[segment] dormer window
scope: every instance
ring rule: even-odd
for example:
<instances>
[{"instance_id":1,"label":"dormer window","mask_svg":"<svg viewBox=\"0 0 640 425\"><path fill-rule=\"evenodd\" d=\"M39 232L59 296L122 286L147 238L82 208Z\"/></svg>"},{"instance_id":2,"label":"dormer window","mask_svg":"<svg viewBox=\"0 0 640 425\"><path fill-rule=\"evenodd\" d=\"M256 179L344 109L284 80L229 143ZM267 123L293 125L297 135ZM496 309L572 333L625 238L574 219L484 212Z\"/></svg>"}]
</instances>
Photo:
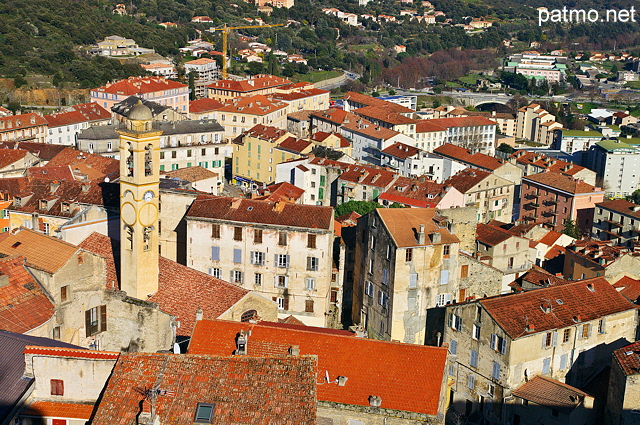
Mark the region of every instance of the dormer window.
<instances>
[{"instance_id":1,"label":"dormer window","mask_svg":"<svg viewBox=\"0 0 640 425\"><path fill-rule=\"evenodd\" d=\"M21 207L22 200L23 199L19 197L15 197L14 203L16 207Z\"/></svg>"},{"instance_id":2,"label":"dormer window","mask_svg":"<svg viewBox=\"0 0 640 425\"><path fill-rule=\"evenodd\" d=\"M70 204L66 202L63 202L61 205L61 211L64 212L70 212Z\"/></svg>"},{"instance_id":3,"label":"dormer window","mask_svg":"<svg viewBox=\"0 0 640 425\"><path fill-rule=\"evenodd\" d=\"M47 210L48 202L45 200L40 200L40 209L43 210Z\"/></svg>"}]
</instances>

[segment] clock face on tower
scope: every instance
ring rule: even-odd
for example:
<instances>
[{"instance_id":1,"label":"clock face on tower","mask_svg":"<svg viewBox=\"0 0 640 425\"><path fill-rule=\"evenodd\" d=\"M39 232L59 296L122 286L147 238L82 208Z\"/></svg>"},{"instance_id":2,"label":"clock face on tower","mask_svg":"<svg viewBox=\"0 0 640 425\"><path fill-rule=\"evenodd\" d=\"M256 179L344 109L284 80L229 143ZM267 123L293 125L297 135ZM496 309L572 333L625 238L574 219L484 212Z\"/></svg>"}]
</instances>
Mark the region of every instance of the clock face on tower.
<instances>
[{"instance_id":1,"label":"clock face on tower","mask_svg":"<svg viewBox=\"0 0 640 425\"><path fill-rule=\"evenodd\" d=\"M146 191L143 196L144 201L149 202L154 198L154 193L151 191Z\"/></svg>"}]
</instances>

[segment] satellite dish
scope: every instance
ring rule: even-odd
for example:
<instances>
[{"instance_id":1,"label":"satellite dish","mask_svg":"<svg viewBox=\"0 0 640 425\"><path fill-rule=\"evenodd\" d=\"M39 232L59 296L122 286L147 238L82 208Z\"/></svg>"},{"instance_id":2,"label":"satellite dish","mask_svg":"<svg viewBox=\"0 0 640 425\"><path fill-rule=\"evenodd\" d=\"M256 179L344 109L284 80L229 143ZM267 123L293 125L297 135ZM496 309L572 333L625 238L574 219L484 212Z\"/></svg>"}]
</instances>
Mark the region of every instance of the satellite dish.
<instances>
[{"instance_id":1,"label":"satellite dish","mask_svg":"<svg viewBox=\"0 0 640 425\"><path fill-rule=\"evenodd\" d=\"M176 354L181 354L180 347L178 343L174 343L173 348L173 353Z\"/></svg>"}]
</instances>

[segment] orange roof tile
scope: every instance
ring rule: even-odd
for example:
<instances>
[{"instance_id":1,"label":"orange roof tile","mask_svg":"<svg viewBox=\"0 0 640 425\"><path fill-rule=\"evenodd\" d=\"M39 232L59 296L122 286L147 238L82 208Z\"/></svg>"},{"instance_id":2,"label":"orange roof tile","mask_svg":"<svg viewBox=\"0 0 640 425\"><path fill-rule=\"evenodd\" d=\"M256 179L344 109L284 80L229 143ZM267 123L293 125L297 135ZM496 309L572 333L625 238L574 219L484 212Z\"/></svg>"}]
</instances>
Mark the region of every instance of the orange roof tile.
<instances>
[{"instance_id":1,"label":"orange roof tile","mask_svg":"<svg viewBox=\"0 0 640 425\"><path fill-rule=\"evenodd\" d=\"M37 401L30 404L26 409L21 412L21 415L26 416L45 418L59 418L88 420L90 419L94 408L93 404L68 403L45 401Z\"/></svg>"},{"instance_id":2,"label":"orange roof tile","mask_svg":"<svg viewBox=\"0 0 640 425\"><path fill-rule=\"evenodd\" d=\"M359 93L350 91L346 93L343 99L349 101L367 106L372 106L384 109L390 112L401 113L405 113L412 114L416 112L411 109L393 102L373 97Z\"/></svg>"},{"instance_id":3,"label":"orange roof tile","mask_svg":"<svg viewBox=\"0 0 640 425\"><path fill-rule=\"evenodd\" d=\"M210 88L247 93L252 91L268 89L291 84L291 81L271 75L257 75L250 79L246 80L220 80L208 86Z\"/></svg>"},{"instance_id":4,"label":"orange roof tile","mask_svg":"<svg viewBox=\"0 0 640 425\"><path fill-rule=\"evenodd\" d=\"M52 158L47 164L49 166L71 166L74 171L84 174L91 180L98 180L103 181L106 176L113 180L119 176L119 161L114 159L95 154L84 152L71 148L67 147Z\"/></svg>"},{"instance_id":5,"label":"orange roof tile","mask_svg":"<svg viewBox=\"0 0 640 425\"><path fill-rule=\"evenodd\" d=\"M640 341L639 341L621 348L613 352L613 356L614 360L620 367L625 374L626 375L636 375L640 373Z\"/></svg>"},{"instance_id":6,"label":"orange roof tile","mask_svg":"<svg viewBox=\"0 0 640 425\"><path fill-rule=\"evenodd\" d=\"M437 210L434 208L379 208L373 212L378 214L395 243L398 248L422 246L418 241L418 233L421 225L424 225L425 239L423 246L433 245L429 235L435 233L439 233L441 237L440 244L459 243L459 239L445 228L441 228L435 223L434 219L437 215Z\"/></svg>"},{"instance_id":7,"label":"orange roof tile","mask_svg":"<svg viewBox=\"0 0 640 425\"><path fill-rule=\"evenodd\" d=\"M189 87L187 85L158 76L150 76L146 77L132 77L112 83L108 83L101 87L92 90L106 93L130 96L134 95L150 93L174 89L185 89Z\"/></svg>"},{"instance_id":8,"label":"orange roof tile","mask_svg":"<svg viewBox=\"0 0 640 425\"><path fill-rule=\"evenodd\" d=\"M196 182L207 179L217 177L218 174L203 167L199 166L190 167L169 171L165 173L165 176L172 178L176 178L187 181L192 182Z\"/></svg>"},{"instance_id":9,"label":"orange roof tile","mask_svg":"<svg viewBox=\"0 0 640 425\"><path fill-rule=\"evenodd\" d=\"M479 223L476 228L476 237L477 241L489 246L495 246L503 242L512 237L517 237L513 233L500 227L492 225L488 223L487 224Z\"/></svg>"},{"instance_id":10,"label":"orange roof tile","mask_svg":"<svg viewBox=\"0 0 640 425\"><path fill-rule=\"evenodd\" d=\"M576 195L579 195L589 193L602 192L600 188L595 187L582 181L560 173L549 171L523 177L523 181L528 180L528 181L538 183L565 192Z\"/></svg>"},{"instance_id":11,"label":"orange roof tile","mask_svg":"<svg viewBox=\"0 0 640 425\"><path fill-rule=\"evenodd\" d=\"M29 152L25 150L21 149L0 149L0 169L7 167L11 165L24 158Z\"/></svg>"},{"instance_id":12,"label":"orange roof tile","mask_svg":"<svg viewBox=\"0 0 640 425\"><path fill-rule=\"evenodd\" d=\"M497 125L497 123L484 117L473 116L473 117L442 118L428 120L433 124L447 128L458 127L488 126L493 126Z\"/></svg>"},{"instance_id":13,"label":"orange roof tile","mask_svg":"<svg viewBox=\"0 0 640 425\"><path fill-rule=\"evenodd\" d=\"M324 383L317 386L317 400L360 406L369 406L369 396L376 395L382 398L381 408L437 415L447 353L447 348L380 341L371 339L329 334L312 330L285 329L277 327L217 320L204 320L198 322L189 347L189 353L218 355L232 352L235 348L236 335L242 330L251 330L247 346L248 356L287 355L290 347L298 345L301 355L318 355L318 381ZM338 376L345 376L348 380L343 387L334 382ZM326 374L332 383L326 383ZM359 361L353 361L355 355Z\"/></svg>"},{"instance_id":14,"label":"orange roof tile","mask_svg":"<svg viewBox=\"0 0 640 425\"><path fill-rule=\"evenodd\" d=\"M421 208L432 208L436 207L448 189L446 185L437 183L426 178L422 179L405 177L398 177L388 189L384 193L380 195L379 199L391 202L396 202Z\"/></svg>"},{"instance_id":15,"label":"orange roof tile","mask_svg":"<svg viewBox=\"0 0 640 425\"><path fill-rule=\"evenodd\" d=\"M586 168L569 162L554 158L551 158L536 152L518 151L510 156L511 159L515 159L517 164L528 165L532 165L539 168L541 170L546 170L560 172L567 175L574 175L581 171L586 170Z\"/></svg>"},{"instance_id":16,"label":"orange roof tile","mask_svg":"<svg viewBox=\"0 0 640 425\"><path fill-rule=\"evenodd\" d=\"M632 278L628 276L624 276L617 281L613 285L623 296L632 302L637 303L640 299L640 280Z\"/></svg>"},{"instance_id":17,"label":"orange roof tile","mask_svg":"<svg viewBox=\"0 0 640 425\"><path fill-rule=\"evenodd\" d=\"M385 169L366 166L359 164L349 164L346 170L340 175L339 180L346 181L358 184L386 188L395 180L398 175L397 173Z\"/></svg>"},{"instance_id":18,"label":"orange roof tile","mask_svg":"<svg viewBox=\"0 0 640 425\"><path fill-rule=\"evenodd\" d=\"M100 351L84 349L76 349L57 347L31 346L26 346L24 350L24 354L34 354L42 356L70 357L75 358L98 359L111 359L115 360L119 357L120 353L107 351Z\"/></svg>"},{"instance_id":19,"label":"orange roof tile","mask_svg":"<svg viewBox=\"0 0 640 425\"><path fill-rule=\"evenodd\" d=\"M277 147L291 152L297 153L301 153L306 150L309 146L313 144L313 143L307 140L301 139L294 137L289 137L279 143Z\"/></svg>"},{"instance_id":20,"label":"orange roof tile","mask_svg":"<svg viewBox=\"0 0 640 425\"><path fill-rule=\"evenodd\" d=\"M490 176L490 173L477 169L467 168L463 170L452 176L443 183L450 185L454 187L462 193L465 194L481 182L486 178Z\"/></svg>"},{"instance_id":21,"label":"orange roof tile","mask_svg":"<svg viewBox=\"0 0 640 425\"><path fill-rule=\"evenodd\" d=\"M69 261L70 258L78 251L77 247L69 243L53 237L28 229L21 229L17 232L9 235L0 240L0 252L6 255L17 256L24 256L29 266L52 274L56 272Z\"/></svg>"},{"instance_id":22,"label":"orange roof tile","mask_svg":"<svg viewBox=\"0 0 640 425\"><path fill-rule=\"evenodd\" d=\"M291 202L295 202L305 193L304 189L298 187L288 182L280 182L282 183L273 184L267 187L262 193L263 197L262 200L273 202L280 201Z\"/></svg>"},{"instance_id":23,"label":"orange roof tile","mask_svg":"<svg viewBox=\"0 0 640 425\"><path fill-rule=\"evenodd\" d=\"M393 144L382 150L382 153L393 156L398 158L405 159L412 157L416 155L420 152L420 149L400 142L397 142Z\"/></svg>"},{"instance_id":24,"label":"orange roof tile","mask_svg":"<svg viewBox=\"0 0 640 425\"><path fill-rule=\"evenodd\" d=\"M48 123L48 127L57 127L85 122L102 121L111 120L111 114L105 109L95 102L94 102L71 106L71 110L45 115L44 117Z\"/></svg>"},{"instance_id":25,"label":"orange roof tile","mask_svg":"<svg viewBox=\"0 0 640 425\"><path fill-rule=\"evenodd\" d=\"M631 202L623 199L616 199L595 204L598 207L617 212L624 215L640 219L640 205Z\"/></svg>"},{"instance_id":26,"label":"orange roof tile","mask_svg":"<svg viewBox=\"0 0 640 425\"><path fill-rule=\"evenodd\" d=\"M590 395L574 387L556 380L541 376L537 376L525 383L520 387L513 391L513 395L537 404L543 406L562 411L566 413L583 404L584 398Z\"/></svg>"},{"instance_id":27,"label":"orange roof tile","mask_svg":"<svg viewBox=\"0 0 640 425\"><path fill-rule=\"evenodd\" d=\"M224 104L214 99L208 98L201 99L197 99L189 102L189 113L200 113L214 111L220 109Z\"/></svg>"},{"instance_id":28,"label":"orange roof tile","mask_svg":"<svg viewBox=\"0 0 640 425\"><path fill-rule=\"evenodd\" d=\"M416 124L416 133L440 132L447 132L447 128L443 126L433 122L431 122L435 120L419 120Z\"/></svg>"},{"instance_id":29,"label":"orange roof tile","mask_svg":"<svg viewBox=\"0 0 640 425\"><path fill-rule=\"evenodd\" d=\"M472 155L470 151L464 148L452 144L446 143L433 150L434 153L451 158L458 161L469 164L478 168L494 171L504 164L500 159L481 153L476 153Z\"/></svg>"},{"instance_id":30,"label":"orange roof tile","mask_svg":"<svg viewBox=\"0 0 640 425\"><path fill-rule=\"evenodd\" d=\"M265 115L281 109L287 108L287 104L283 102L271 99L263 95L255 95L253 96L241 97L226 101L223 106L217 110L221 112L238 113L253 115Z\"/></svg>"},{"instance_id":31,"label":"orange roof tile","mask_svg":"<svg viewBox=\"0 0 640 425\"><path fill-rule=\"evenodd\" d=\"M47 120L40 115L36 113L25 113L27 114L12 115L4 117L0 117L0 132L7 131L11 131L28 128L36 126L47 126Z\"/></svg>"},{"instance_id":32,"label":"orange roof tile","mask_svg":"<svg viewBox=\"0 0 640 425\"><path fill-rule=\"evenodd\" d=\"M417 122L417 120L407 117L399 113L390 111L386 109L374 106L366 106L354 110L353 113L369 119L380 121L394 125L412 124Z\"/></svg>"}]
</instances>

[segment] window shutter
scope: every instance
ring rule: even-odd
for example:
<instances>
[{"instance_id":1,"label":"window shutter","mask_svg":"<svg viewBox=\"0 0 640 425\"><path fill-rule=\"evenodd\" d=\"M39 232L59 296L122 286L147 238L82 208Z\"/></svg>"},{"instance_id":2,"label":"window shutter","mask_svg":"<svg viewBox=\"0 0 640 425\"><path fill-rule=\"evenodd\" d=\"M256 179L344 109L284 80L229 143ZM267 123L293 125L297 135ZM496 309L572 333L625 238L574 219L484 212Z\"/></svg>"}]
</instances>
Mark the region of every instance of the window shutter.
<instances>
[{"instance_id":1,"label":"window shutter","mask_svg":"<svg viewBox=\"0 0 640 425\"><path fill-rule=\"evenodd\" d=\"M591 324L589 324L588 331L588 337L591 337L592 333L592 329L593 325Z\"/></svg>"},{"instance_id":2,"label":"window shutter","mask_svg":"<svg viewBox=\"0 0 640 425\"><path fill-rule=\"evenodd\" d=\"M286 255L286 268L289 268L290 262L290 255Z\"/></svg>"},{"instance_id":3,"label":"window shutter","mask_svg":"<svg viewBox=\"0 0 640 425\"><path fill-rule=\"evenodd\" d=\"M275 254L274 257L274 265L275 267L279 267L278 260L278 254Z\"/></svg>"},{"instance_id":4,"label":"window shutter","mask_svg":"<svg viewBox=\"0 0 640 425\"><path fill-rule=\"evenodd\" d=\"M276 276L278 275L274 276L274 287L278 287L278 276Z\"/></svg>"},{"instance_id":5,"label":"window shutter","mask_svg":"<svg viewBox=\"0 0 640 425\"><path fill-rule=\"evenodd\" d=\"M314 301L312 300L305 300L305 312L313 312L314 310Z\"/></svg>"},{"instance_id":6,"label":"window shutter","mask_svg":"<svg viewBox=\"0 0 640 425\"><path fill-rule=\"evenodd\" d=\"M542 349L543 349L547 348L546 343L546 333L543 333L542 336Z\"/></svg>"},{"instance_id":7,"label":"window shutter","mask_svg":"<svg viewBox=\"0 0 640 425\"><path fill-rule=\"evenodd\" d=\"M560 370L563 370L567 368L568 356L567 354L563 354L560 359Z\"/></svg>"},{"instance_id":8,"label":"window shutter","mask_svg":"<svg viewBox=\"0 0 640 425\"><path fill-rule=\"evenodd\" d=\"M289 287L288 286L288 281L289 277L287 276L285 276L285 283L284 281L285 285L285 288Z\"/></svg>"},{"instance_id":9,"label":"window shutter","mask_svg":"<svg viewBox=\"0 0 640 425\"><path fill-rule=\"evenodd\" d=\"M606 318L601 319L602 321L602 323L600 331L601 333L605 333L606 331Z\"/></svg>"},{"instance_id":10,"label":"window shutter","mask_svg":"<svg viewBox=\"0 0 640 425\"><path fill-rule=\"evenodd\" d=\"M234 263L241 263L242 259L242 250L240 249L234 249Z\"/></svg>"},{"instance_id":11,"label":"window shutter","mask_svg":"<svg viewBox=\"0 0 640 425\"><path fill-rule=\"evenodd\" d=\"M451 340L449 350L451 354L457 354L457 341L455 340Z\"/></svg>"},{"instance_id":12,"label":"window shutter","mask_svg":"<svg viewBox=\"0 0 640 425\"><path fill-rule=\"evenodd\" d=\"M441 285L445 285L448 283L449 279L449 271L447 270L442 270L441 273L441 279L440 283Z\"/></svg>"},{"instance_id":13,"label":"window shutter","mask_svg":"<svg viewBox=\"0 0 640 425\"><path fill-rule=\"evenodd\" d=\"M254 251L250 251L250 264L256 264L255 257L255 253Z\"/></svg>"},{"instance_id":14,"label":"window shutter","mask_svg":"<svg viewBox=\"0 0 640 425\"><path fill-rule=\"evenodd\" d=\"M220 260L220 248L217 246L212 246L212 260Z\"/></svg>"},{"instance_id":15,"label":"window shutter","mask_svg":"<svg viewBox=\"0 0 640 425\"><path fill-rule=\"evenodd\" d=\"M284 299L283 305L284 303L284 308L282 309L286 310L289 310L289 299L290 298L286 297Z\"/></svg>"},{"instance_id":16,"label":"window shutter","mask_svg":"<svg viewBox=\"0 0 640 425\"><path fill-rule=\"evenodd\" d=\"M85 313L85 321L86 337L90 337L91 335L91 315L90 310L86 310Z\"/></svg>"},{"instance_id":17,"label":"window shutter","mask_svg":"<svg viewBox=\"0 0 640 425\"><path fill-rule=\"evenodd\" d=\"M410 276L410 288L414 288L417 287L418 275L417 273L411 273Z\"/></svg>"},{"instance_id":18,"label":"window shutter","mask_svg":"<svg viewBox=\"0 0 640 425\"><path fill-rule=\"evenodd\" d=\"M448 326L451 327L452 327L453 323L453 313L449 313L448 320Z\"/></svg>"},{"instance_id":19,"label":"window shutter","mask_svg":"<svg viewBox=\"0 0 640 425\"><path fill-rule=\"evenodd\" d=\"M312 270L312 257L307 257L307 270Z\"/></svg>"},{"instance_id":20,"label":"window shutter","mask_svg":"<svg viewBox=\"0 0 640 425\"><path fill-rule=\"evenodd\" d=\"M543 360L543 365L542 372L543 374L547 374L551 372L550 371L551 358L546 358L544 359Z\"/></svg>"},{"instance_id":21,"label":"window shutter","mask_svg":"<svg viewBox=\"0 0 640 425\"><path fill-rule=\"evenodd\" d=\"M106 305L101 305L100 308L100 318L101 332L107 331L107 316Z\"/></svg>"},{"instance_id":22,"label":"window shutter","mask_svg":"<svg viewBox=\"0 0 640 425\"><path fill-rule=\"evenodd\" d=\"M558 332L556 331L553 332L552 345L555 346L557 345L558 337Z\"/></svg>"},{"instance_id":23,"label":"window shutter","mask_svg":"<svg viewBox=\"0 0 640 425\"><path fill-rule=\"evenodd\" d=\"M234 270L230 271L230 282L234 282L234 271L232 271Z\"/></svg>"},{"instance_id":24,"label":"window shutter","mask_svg":"<svg viewBox=\"0 0 640 425\"><path fill-rule=\"evenodd\" d=\"M502 355L506 354L506 339L502 338L504 339L500 339L500 351Z\"/></svg>"},{"instance_id":25,"label":"window shutter","mask_svg":"<svg viewBox=\"0 0 640 425\"><path fill-rule=\"evenodd\" d=\"M498 349L497 348L497 335L493 334L491 334L490 344L490 348L494 350Z\"/></svg>"},{"instance_id":26,"label":"window shutter","mask_svg":"<svg viewBox=\"0 0 640 425\"><path fill-rule=\"evenodd\" d=\"M493 372L492 377L497 380L501 379L500 378L500 366L497 362L493 362Z\"/></svg>"}]
</instances>

